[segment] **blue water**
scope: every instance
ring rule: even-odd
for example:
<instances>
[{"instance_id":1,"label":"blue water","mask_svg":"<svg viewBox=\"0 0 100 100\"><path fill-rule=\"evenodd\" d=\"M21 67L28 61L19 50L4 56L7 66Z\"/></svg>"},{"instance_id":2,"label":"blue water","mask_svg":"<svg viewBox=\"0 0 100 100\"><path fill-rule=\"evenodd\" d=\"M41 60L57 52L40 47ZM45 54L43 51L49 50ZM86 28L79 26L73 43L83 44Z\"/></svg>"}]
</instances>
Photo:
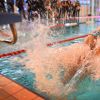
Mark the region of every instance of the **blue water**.
<instances>
[{"instance_id":1,"label":"blue water","mask_svg":"<svg viewBox=\"0 0 100 100\"><path fill-rule=\"evenodd\" d=\"M80 26L67 27L59 28L59 27L53 30L55 34L54 33L53 38L55 41L62 40L76 36L85 35L90 33L94 30L99 26L100 26L100 22L97 22L93 24L83 24L85 23L78 25ZM64 44L59 44L59 46L67 46L73 43L77 43L81 41L83 41L83 39L77 39L75 40L70 42L62 43Z\"/></svg>"},{"instance_id":2,"label":"blue water","mask_svg":"<svg viewBox=\"0 0 100 100\"><path fill-rule=\"evenodd\" d=\"M42 93L42 94L36 89L35 82L35 73L31 72L32 71L25 68L25 65L22 65L19 61L26 56L27 56L26 54L22 54L17 56L12 57L2 58L0 60L0 73L15 81L24 86L33 91L35 91L40 94L44 96L45 96L45 93ZM87 77L79 83L77 89L78 90L74 92L69 94L68 96L68 100L100 100L100 80L95 81L90 78L91 77ZM87 34L88 33L92 31L98 26L100 25L100 23L97 23L89 25L83 24L81 24L78 26L67 28L63 28L64 32L61 34L53 36L53 38L58 39L56 38L60 39L58 38L62 39L60 40L74 36ZM61 44L59 45L61 46L65 46L82 41L84 39L77 39L79 40L72 41L67 43ZM17 62L16 60L12 62L11 60L13 59L17 59ZM59 31L60 29L56 29L57 32L57 30Z\"/></svg>"},{"instance_id":3,"label":"blue water","mask_svg":"<svg viewBox=\"0 0 100 100\"><path fill-rule=\"evenodd\" d=\"M86 77L83 81L82 79L82 82L79 83L77 89L77 91L69 94L68 96L68 100L100 100L100 80L95 80L97 81L92 80L90 77Z\"/></svg>"}]
</instances>

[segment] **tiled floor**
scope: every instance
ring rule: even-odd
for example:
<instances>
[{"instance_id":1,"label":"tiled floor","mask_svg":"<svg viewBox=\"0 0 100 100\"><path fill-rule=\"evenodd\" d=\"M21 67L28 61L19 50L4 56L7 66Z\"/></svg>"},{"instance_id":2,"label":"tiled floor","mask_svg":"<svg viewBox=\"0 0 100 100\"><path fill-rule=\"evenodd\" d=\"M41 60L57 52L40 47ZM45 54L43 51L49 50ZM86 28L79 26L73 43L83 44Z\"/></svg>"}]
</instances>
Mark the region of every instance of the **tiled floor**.
<instances>
[{"instance_id":1,"label":"tiled floor","mask_svg":"<svg viewBox=\"0 0 100 100\"><path fill-rule=\"evenodd\" d=\"M23 87L17 84L12 81L1 75L0 76L0 100L44 100L44 99L36 94L33 93L29 91Z\"/></svg>"}]
</instances>

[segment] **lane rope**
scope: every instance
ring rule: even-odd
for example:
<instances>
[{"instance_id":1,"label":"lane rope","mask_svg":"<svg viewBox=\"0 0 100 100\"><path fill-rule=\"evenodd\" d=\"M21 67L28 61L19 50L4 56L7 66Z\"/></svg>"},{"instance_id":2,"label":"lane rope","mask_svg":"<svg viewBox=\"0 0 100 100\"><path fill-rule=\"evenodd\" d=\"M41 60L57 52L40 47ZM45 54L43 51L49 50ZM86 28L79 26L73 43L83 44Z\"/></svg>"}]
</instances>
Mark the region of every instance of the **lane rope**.
<instances>
[{"instance_id":1,"label":"lane rope","mask_svg":"<svg viewBox=\"0 0 100 100\"><path fill-rule=\"evenodd\" d=\"M47 46L50 46L48 47L55 45L55 44L59 44L71 41L77 39L82 38L84 38L89 35L81 35L83 36L78 36L70 38L63 40L51 43L48 43ZM9 57L21 54L21 53L25 53L27 51L23 49L21 50L20 50L12 52L1 54L0 53L0 58Z\"/></svg>"},{"instance_id":2,"label":"lane rope","mask_svg":"<svg viewBox=\"0 0 100 100\"><path fill-rule=\"evenodd\" d=\"M71 41L76 40L74 39L84 38L89 35L83 35L81 36L77 36L63 40L51 43L47 44L47 46L52 46L56 44L59 44Z\"/></svg>"},{"instance_id":3,"label":"lane rope","mask_svg":"<svg viewBox=\"0 0 100 100\"><path fill-rule=\"evenodd\" d=\"M51 46L56 45L54 44L59 44L71 41L76 39L83 38L84 38L90 34L85 35L77 36L63 40L55 42L49 43L46 45L50 47ZM7 53L1 54L0 53L0 58L9 57L21 54L21 53L25 53L27 51L23 49L21 50L15 51ZM96 30L91 33L96 34L97 31Z\"/></svg>"},{"instance_id":4,"label":"lane rope","mask_svg":"<svg viewBox=\"0 0 100 100\"><path fill-rule=\"evenodd\" d=\"M89 34L87 34L85 35L77 36L65 39L65 40L58 41L46 44L48 45L46 46L52 46L56 44L59 44L67 42L72 41L76 39L83 38L87 37ZM94 35L96 35L100 30L99 28L97 29L92 32L90 32Z\"/></svg>"},{"instance_id":5,"label":"lane rope","mask_svg":"<svg viewBox=\"0 0 100 100\"><path fill-rule=\"evenodd\" d=\"M9 57L21 54L21 53L25 53L27 51L25 50L19 50L17 51L12 52L1 54L0 53L0 58Z\"/></svg>"}]
</instances>

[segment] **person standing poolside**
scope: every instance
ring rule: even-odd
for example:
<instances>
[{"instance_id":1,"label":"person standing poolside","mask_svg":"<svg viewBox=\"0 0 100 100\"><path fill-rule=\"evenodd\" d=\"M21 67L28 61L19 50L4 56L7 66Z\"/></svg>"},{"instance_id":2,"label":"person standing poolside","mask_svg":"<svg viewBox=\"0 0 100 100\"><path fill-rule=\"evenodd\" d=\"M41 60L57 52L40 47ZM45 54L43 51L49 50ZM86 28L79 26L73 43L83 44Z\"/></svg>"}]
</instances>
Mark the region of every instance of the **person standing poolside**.
<instances>
[{"instance_id":1,"label":"person standing poolside","mask_svg":"<svg viewBox=\"0 0 100 100\"><path fill-rule=\"evenodd\" d=\"M67 6L66 7L69 19L71 16L71 6L72 2L69 0L67 0L66 3Z\"/></svg>"},{"instance_id":2,"label":"person standing poolside","mask_svg":"<svg viewBox=\"0 0 100 100\"><path fill-rule=\"evenodd\" d=\"M5 3L4 5L5 1L4 0L0 0L0 12L5 12L6 11L5 8Z\"/></svg>"},{"instance_id":3,"label":"person standing poolside","mask_svg":"<svg viewBox=\"0 0 100 100\"><path fill-rule=\"evenodd\" d=\"M78 24L79 22L80 12L80 8L81 6L79 1L77 0L75 4L76 6L76 17L78 17L77 22Z\"/></svg>"},{"instance_id":4,"label":"person standing poolside","mask_svg":"<svg viewBox=\"0 0 100 100\"><path fill-rule=\"evenodd\" d=\"M32 20L31 16L32 6L32 0L26 0L26 2L28 6L27 13L28 11L28 20L30 21L31 18Z\"/></svg>"},{"instance_id":5,"label":"person standing poolside","mask_svg":"<svg viewBox=\"0 0 100 100\"><path fill-rule=\"evenodd\" d=\"M60 0L57 1L57 6L58 18L59 19L61 15L61 8L62 8Z\"/></svg>"},{"instance_id":6,"label":"person standing poolside","mask_svg":"<svg viewBox=\"0 0 100 100\"><path fill-rule=\"evenodd\" d=\"M14 0L7 0L8 10L9 13L14 13Z\"/></svg>"},{"instance_id":7,"label":"person standing poolside","mask_svg":"<svg viewBox=\"0 0 100 100\"><path fill-rule=\"evenodd\" d=\"M76 17L79 17L80 15L80 6L81 6L79 1L78 0L75 2L76 6Z\"/></svg>"},{"instance_id":8,"label":"person standing poolside","mask_svg":"<svg viewBox=\"0 0 100 100\"><path fill-rule=\"evenodd\" d=\"M24 7L24 0L16 0L16 6L18 7L19 11L19 12L24 18L25 20L26 18Z\"/></svg>"}]
</instances>

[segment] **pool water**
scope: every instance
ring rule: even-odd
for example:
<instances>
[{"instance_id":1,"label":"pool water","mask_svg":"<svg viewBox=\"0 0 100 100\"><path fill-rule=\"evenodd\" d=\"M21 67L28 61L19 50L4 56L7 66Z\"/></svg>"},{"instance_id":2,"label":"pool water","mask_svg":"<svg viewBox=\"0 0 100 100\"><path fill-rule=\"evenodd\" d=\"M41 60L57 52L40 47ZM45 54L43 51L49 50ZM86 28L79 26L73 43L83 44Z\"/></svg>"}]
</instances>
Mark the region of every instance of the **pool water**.
<instances>
[{"instance_id":1,"label":"pool water","mask_svg":"<svg viewBox=\"0 0 100 100\"><path fill-rule=\"evenodd\" d=\"M29 87L27 88L31 89L35 86L33 86L35 82L35 74L30 71L26 69L25 70L25 66L20 64L21 63L15 62L10 62L9 60L13 59L16 57L11 57L10 59L9 57L7 58L0 59L0 73L12 79L13 80L14 80L19 83L23 85L24 86ZM21 58L17 56L18 59L20 60L22 57Z\"/></svg>"},{"instance_id":2,"label":"pool water","mask_svg":"<svg viewBox=\"0 0 100 100\"><path fill-rule=\"evenodd\" d=\"M24 86L32 91L35 91L41 95L45 96L46 96L45 93L43 93L41 94L40 91L37 90L35 84L35 73L31 72L31 70L26 69L24 64L23 66L19 61L26 56L28 55L24 54L19 54L21 55L10 57L4 58L0 58L0 73L15 81L20 84ZM68 100L100 100L100 80L94 81L89 77L86 77L78 86L77 91L74 92L68 95ZM60 39L64 39L75 36L79 35L83 35L88 33L92 31L97 27L100 25L100 23L98 22L90 25L82 24L81 24L78 26L67 28L64 27L64 29L62 27L61 31L62 29L65 31L61 34L53 36L53 38ZM61 44L58 46L65 46L75 43L82 41L84 39L79 39L66 43ZM11 61L13 58L13 62ZM15 58L15 62L14 60ZM57 32L57 29L56 30Z\"/></svg>"},{"instance_id":3,"label":"pool water","mask_svg":"<svg viewBox=\"0 0 100 100\"><path fill-rule=\"evenodd\" d=\"M77 89L77 91L72 93L68 95L68 100L100 100L100 80L95 80L97 81L92 80L90 77L86 77L83 81L82 79L82 82L79 83Z\"/></svg>"},{"instance_id":4,"label":"pool water","mask_svg":"<svg viewBox=\"0 0 100 100\"><path fill-rule=\"evenodd\" d=\"M62 40L76 36L85 35L90 33L94 30L99 26L100 26L100 22L95 22L97 23L87 24L84 23L77 26L69 27L67 27L59 28L59 27L53 30L55 34L54 34L52 38L57 41ZM83 39L76 39L76 40L64 43L60 44L57 45L63 46L67 46L73 43L77 43L81 41L83 41Z\"/></svg>"}]
</instances>

